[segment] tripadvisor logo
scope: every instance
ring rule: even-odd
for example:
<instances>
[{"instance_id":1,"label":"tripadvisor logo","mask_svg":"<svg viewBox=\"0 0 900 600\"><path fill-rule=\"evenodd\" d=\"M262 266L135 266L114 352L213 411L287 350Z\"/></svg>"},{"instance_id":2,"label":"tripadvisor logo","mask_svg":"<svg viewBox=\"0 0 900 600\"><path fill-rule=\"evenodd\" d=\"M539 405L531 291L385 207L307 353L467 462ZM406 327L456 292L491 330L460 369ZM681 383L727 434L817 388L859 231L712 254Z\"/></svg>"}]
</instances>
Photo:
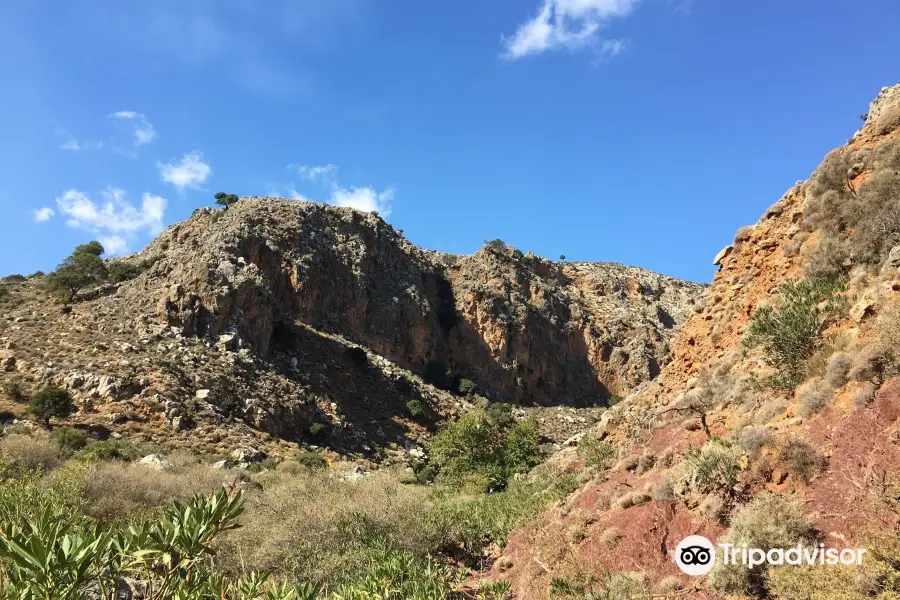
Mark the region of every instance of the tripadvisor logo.
<instances>
[{"instance_id":1,"label":"tripadvisor logo","mask_svg":"<svg viewBox=\"0 0 900 600\"><path fill-rule=\"evenodd\" d=\"M861 565L866 548L827 548L821 543L817 546L805 546L800 543L793 547L764 549L726 543L719 544L718 548L704 536L690 535L680 542L673 553L674 562L685 574L697 576L707 574L716 562L716 556L720 553L723 565L741 565L749 569L765 564L774 566L785 565Z\"/></svg>"}]
</instances>

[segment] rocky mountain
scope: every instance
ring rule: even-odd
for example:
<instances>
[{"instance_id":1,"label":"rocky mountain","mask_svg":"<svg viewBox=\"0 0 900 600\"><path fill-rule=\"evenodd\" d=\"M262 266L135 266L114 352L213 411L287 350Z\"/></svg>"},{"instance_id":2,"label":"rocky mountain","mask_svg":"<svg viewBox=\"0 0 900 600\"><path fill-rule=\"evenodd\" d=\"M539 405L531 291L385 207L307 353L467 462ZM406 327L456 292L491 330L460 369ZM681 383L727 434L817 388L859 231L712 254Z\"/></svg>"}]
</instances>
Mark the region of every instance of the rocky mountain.
<instances>
[{"instance_id":1,"label":"rocky mountain","mask_svg":"<svg viewBox=\"0 0 900 600\"><path fill-rule=\"evenodd\" d=\"M872 103L863 126L846 145L830 153L808 181L797 183L713 259L719 269L703 303L671 339L671 359L655 380L643 386L603 416L599 424L550 460L562 472L581 473L581 488L514 535L494 565L494 577L511 581L517 598L544 598L553 581L574 585L602 585L608 573L628 574L635 588L667 597L896 598L900 551L900 360L897 333L900 329L900 212L900 87L884 88ZM829 547L866 547L876 555L865 569L714 570L708 577L695 578L680 573L671 556L677 542L690 534L760 546L795 543L801 533ZM762 346L754 342L754 334L768 340ZM813 289L833 290L816 296Z\"/></svg>"},{"instance_id":2,"label":"rocky mountain","mask_svg":"<svg viewBox=\"0 0 900 600\"><path fill-rule=\"evenodd\" d=\"M391 444L423 443L431 422L466 410L475 395L521 405L598 406L657 376L669 356L669 339L705 296L704 286L617 264L549 261L494 240L470 257L420 250L378 216L344 208L273 198L245 197L227 209L199 209L190 219L170 226L140 254L107 263L141 264L143 270L132 279L85 291L64 309L43 291L43 277L8 278L0 323L4 381L21 381L32 389L52 384L70 388L83 407L73 418L114 432L221 454L233 447L269 440L274 452L285 452L296 443L324 445L339 451L362 451ZM407 403L421 402L427 414L410 419Z\"/></svg>"}]
</instances>

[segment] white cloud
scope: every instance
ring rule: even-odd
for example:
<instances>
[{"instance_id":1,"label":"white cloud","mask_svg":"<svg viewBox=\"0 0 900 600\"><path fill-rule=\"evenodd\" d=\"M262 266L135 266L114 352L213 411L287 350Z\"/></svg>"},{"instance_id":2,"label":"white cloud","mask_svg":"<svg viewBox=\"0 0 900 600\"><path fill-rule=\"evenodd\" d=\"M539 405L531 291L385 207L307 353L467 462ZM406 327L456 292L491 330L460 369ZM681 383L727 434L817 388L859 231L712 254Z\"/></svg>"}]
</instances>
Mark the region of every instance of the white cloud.
<instances>
[{"instance_id":1,"label":"white cloud","mask_svg":"<svg viewBox=\"0 0 900 600\"><path fill-rule=\"evenodd\" d=\"M295 189L291 188L288 193L291 199L301 201L310 201L309 199Z\"/></svg>"},{"instance_id":2,"label":"white cloud","mask_svg":"<svg viewBox=\"0 0 900 600\"><path fill-rule=\"evenodd\" d=\"M539 13L532 19L521 25L512 38L502 37L505 49L501 57L512 60L544 52L549 50L566 49L572 50L600 44L599 50L602 54L611 55L618 54L624 47L621 40L600 41L598 33L602 26L612 19L627 17L641 0L543 0L543 5Z\"/></svg>"},{"instance_id":3,"label":"white cloud","mask_svg":"<svg viewBox=\"0 0 900 600\"><path fill-rule=\"evenodd\" d=\"M138 147L149 143L156 138L158 134L153 126L142 113L138 113L134 111L118 111L108 116L118 120L131 122L132 130L134 137L134 146Z\"/></svg>"},{"instance_id":4,"label":"white cloud","mask_svg":"<svg viewBox=\"0 0 900 600\"><path fill-rule=\"evenodd\" d=\"M50 219L55 213L53 209L49 207L44 207L34 210L33 213L35 222L44 222Z\"/></svg>"},{"instance_id":5,"label":"white cloud","mask_svg":"<svg viewBox=\"0 0 900 600\"><path fill-rule=\"evenodd\" d=\"M350 207L361 211L370 212L377 211L383 218L389 216L391 209L390 204L394 195L394 189L390 188L380 193L370 186L360 188L355 187L347 188L335 188L329 202L338 206Z\"/></svg>"},{"instance_id":6,"label":"white cloud","mask_svg":"<svg viewBox=\"0 0 900 600\"><path fill-rule=\"evenodd\" d=\"M199 151L195 151L188 154L184 155L179 163L157 164L163 181L170 183L179 189L187 187L195 188L204 183L212 173L210 166L203 161L202 155Z\"/></svg>"},{"instance_id":7,"label":"white cloud","mask_svg":"<svg viewBox=\"0 0 900 600\"><path fill-rule=\"evenodd\" d=\"M87 140L79 141L69 132L65 130L59 130L55 133L63 139L59 145L59 149L67 151L93 151L101 149L103 146L103 142L95 140Z\"/></svg>"},{"instance_id":8,"label":"white cloud","mask_svg":"<svg viewBox=\"0 0 900 600\"><path fill-rule=\"evenodd\" d=\"M72 188L56 199L59 213L68 217L66 224L71 227L85 229L98 234L134 234L143 230L154 235L163 230L163 219L166 203L164 198L147 193L143 194L141 206L137 208L126 200L124 190L109 187L103 194L105 202L101 204L96 203L85 194Z\"/></svg>"},{"instance_id":9,"label":"white cloud","mask_svg":"<svg viewBox=\"0 0 900 600\"><path fill-rule=\"evenodd\" d=\"M108 236L100 237L98 241L100 242L104 249L105 253L110 256L117 256L127 253L129 249L128 242L121 236L114 235L112 236Z\"/></svg>"},{"instance_id":10,"label":"white cloud","mask_svg":"<svg viewBox=\"0 0 900 600\"><path fill-rule=\"evenodd\" d=\"M312 166L302 165L296 167L297 171L303 179L313 182L333 182L336 176L338 169L337 165L331 164Z\"/></svg>"}]
</instances>

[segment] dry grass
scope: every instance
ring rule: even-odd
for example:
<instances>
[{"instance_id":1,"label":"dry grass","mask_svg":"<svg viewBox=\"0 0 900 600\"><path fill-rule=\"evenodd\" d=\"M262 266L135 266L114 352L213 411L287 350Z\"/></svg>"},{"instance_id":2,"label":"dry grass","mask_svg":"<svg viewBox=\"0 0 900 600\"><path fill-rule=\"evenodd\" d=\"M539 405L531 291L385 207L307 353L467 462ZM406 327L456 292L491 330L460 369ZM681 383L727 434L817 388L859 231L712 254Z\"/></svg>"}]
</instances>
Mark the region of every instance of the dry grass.
<instances>
[{"instance_id":1,"label":"dry grass","mask_svg":"<svg viewBox=\"0 0 900 600\"><path fill-rule=\"evenodd\" d=\"M163 471L156 470L145 466L113 461L99 463L86 473L84 485L85 513L104 522L148 512L178 500L185 500L196 494L214 493L227 479L226 473L198 463Z\"/></svg>"},{"instance_id":2,"label":"dry grass","mask_svg":"<svg viewBox=\"0 0 900 600\"><path fill-rule=\"evenodd\" d=\"M19 433L8 433L0 439L0 456L13 470L34 470L49 471L57 467L63 462L64 456L60 447L43 431L35 431L30 435Z\"/></svg>"},{"instance_id":3,"label":"dry grass","mask_svg":"<svg viewBox=\"0 0 900 600\"><path fill-rule=\"evenodd\" d=\"M421 553L434 549L440 535L427 520L428 490L424 487L401 485L399 477L387 472L379 472L351 481L345 481L328 472L310 472L286 476L277 471L261 474L258 480L264 489L249 496L241 528L224 537L219 557L219 566L230 573L256 569L317 581L339 581L354 571L357 564L366 559L366 552L379 544L398 549Z\"/></svg>"}]
</instances>

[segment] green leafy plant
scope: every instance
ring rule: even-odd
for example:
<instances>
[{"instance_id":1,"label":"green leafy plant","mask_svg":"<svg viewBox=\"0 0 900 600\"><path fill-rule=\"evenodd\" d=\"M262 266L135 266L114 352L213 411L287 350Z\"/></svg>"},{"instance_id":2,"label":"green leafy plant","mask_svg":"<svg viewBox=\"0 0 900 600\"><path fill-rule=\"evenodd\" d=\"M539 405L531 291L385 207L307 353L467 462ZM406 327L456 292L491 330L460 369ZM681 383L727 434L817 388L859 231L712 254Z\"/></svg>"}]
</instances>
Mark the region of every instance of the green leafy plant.
<instances>
[{"instance_id":1,"label":"green leafy plant","mask_svg":"<svg viewBox=\"0 0 900 600\"><path fill-rule=\"evenodd\" d=\"M51 436L53 440L63 448L72 451L82 450L87 444L89 439L86 433L78 429L70 427L59 427L52 432Z\"/></svg>"},{"instance_id":2,"label":"green leafy plant","mask_svg":"<svg viewBox=\"0 0 900 600\"><path fill-rule=\"evenodd\" d=\"M408 412L410 416L414 417L419 417L425 414L425 408L423 404L420 400L416 399L411 399L406 403L406 407Z\"/></svg>"},{"instance_id":3,"label":"green leafy plant","mask_svg":"<svg viewBox=\"0 0 900 600\"><path fill-rule=\"evenodd\" d=\"M439 480L454 486L501 489L514 474L526 472L538 463L540 458L538 425L532 420L515 421L511 418L508 406L494 404L488 409L473 409L455 422L443 424L434 438L431 451L432 460L439 470Z\"/></svg>"},{"instance_id":4,"label":"green leafy plant","mask_svg":"<svg viewBox=\"0 0 900 600\"><path fill-rule=\"evenodd\" d=\"M54 417L62 418L67 417L75 412L76 408L69 392L63 389L54 387L49 387L42 390L33 396L29 402L28 407L28 411L35 416L43 421L44 425L49 427L51 418Z\"/></svg>"},{"instance_id":5,"label":"green leafy plant","mask_svg":"<svg viewBox=\"0 0 900 600\"><path fill-rule=\"evenodd\" d=\"M47 278L47 288L51 293L60 297L67 303L71 303L80 290L90 285L98 284L107 278L107 270L100 256L104 251L103 247L98 241L93 241L86 244L77 246L71 255L65 259Z\"/></svg>"},{"instance_id":6,"label":"green leafy plant","mask_svg":"<svg viewBox=\"0 0 900 600\"><path fill-rule=\"evenodd\" d=\"M119 261L111 264L108 268L108 276L111 281L119 283L135 278L140 274L142 270L140 266L126 261Z\"/></svg>"},{"instance_id":7,"label":"green leafy plant","mask_svg":"<svg viewBox=\"0 0 900 600\"><path fill-rule=\"evenodd\" d=\"M747 349L762 346L765 352L764 361L776 370L768 382L771 386L781 389L791 389L806 378L806 362L815 354L822 331L843 311L843 305L837 294L845 288L841 280L811 279L796 282L786 282L780 288L780 297L776 306L766 306L758 308L752 318L744 344Z\"/></svg>"},{"instance_id":8,"label":"green leafy plant","mask_svg":"<svg viewBox=\"0 0 900 600\"><path fill-rule=\"evenodd\" d=\"M239 200L239 197L235 194L228 194L223 192L219 192L214 195L217 205L223 206L227 209L228 208Z\"/></svg>"}]
</instances>

